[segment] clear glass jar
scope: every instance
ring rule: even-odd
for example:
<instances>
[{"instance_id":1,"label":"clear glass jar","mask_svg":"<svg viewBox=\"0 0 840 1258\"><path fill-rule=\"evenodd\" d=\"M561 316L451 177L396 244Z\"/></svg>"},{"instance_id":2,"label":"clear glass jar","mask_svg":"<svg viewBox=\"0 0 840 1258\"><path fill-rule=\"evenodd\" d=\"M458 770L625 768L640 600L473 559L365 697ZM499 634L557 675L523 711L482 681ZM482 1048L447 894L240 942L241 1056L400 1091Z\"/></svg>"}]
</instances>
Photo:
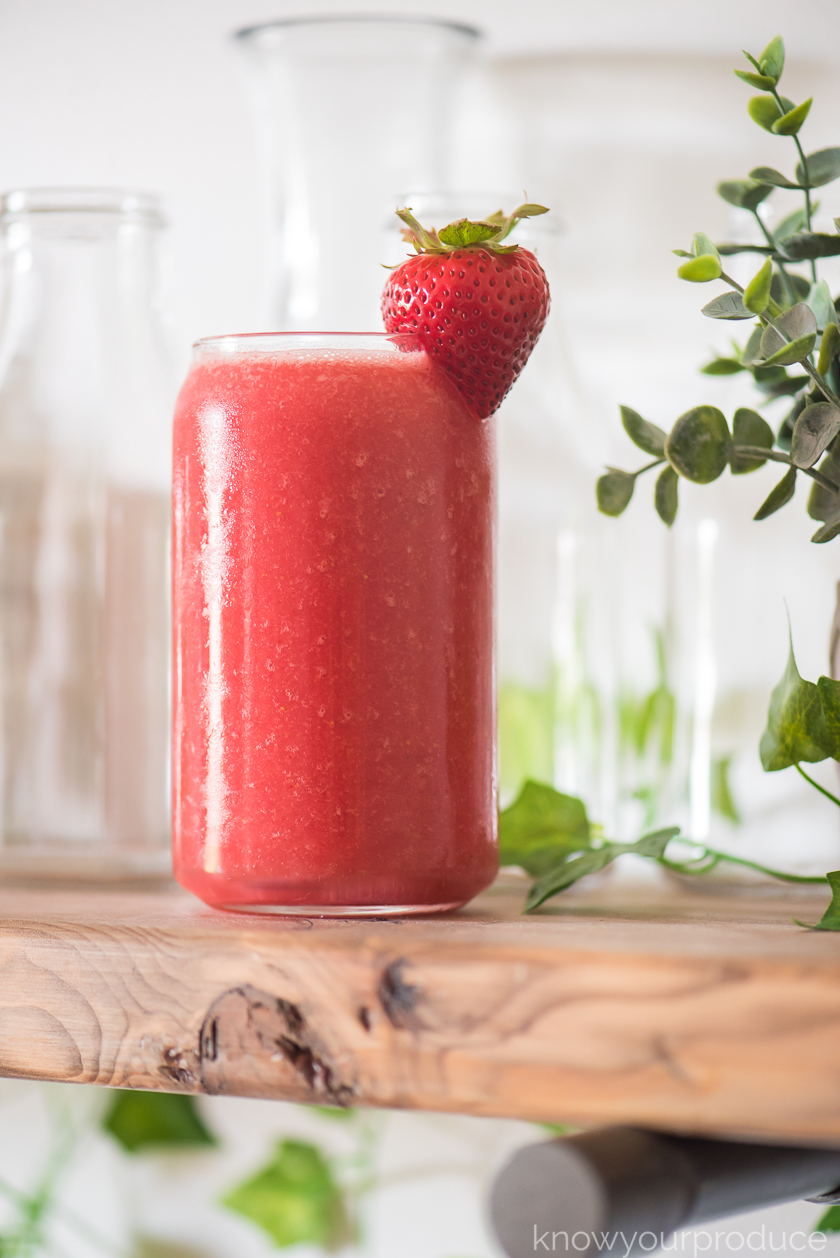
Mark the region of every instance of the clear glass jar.
<instances>
[{"instance_id":1,"label":"clear glass jar","mask_svg":"<svg viewBox=\"0 0 840 1258\"><path fill-rule=\"evenodd\" d=\"M171 405L174 388L158 308L156 249L162 218L154 197L119 190L62 188L13 191L0 199L0 226L4 247L4 305L0 349L0 872L107 879L131 872L166 872L168 865L168 559Z\"/></svg>"},{"instance_id":2,"label":"clear glass jar","mask_svg":"<svg viewBox=\"0 0 840 1258\"><path fill-rule=\"evenodd\" d=\"M497 867L493 662L494 424L477 419L413 335L277 333L200 341L176 407L174 487L174 864L177 880L211 905L253 911L338 915L432 912L457 907L492 882Z\"/></svg>"},{"instance_id":3,"label":"clear glass jar","mask_svg":"<svg viewBox=\"0 0 840 1258\"><path fill-rule=\"evenodd\" d=\"M267 253L264 327L291 330L334 328L363 331L380 327L379 301L383 283L382 226L405 187L436 188L450 186L451 139L460 85L480 35L474 28L453 22L388 15L349 15L333 17L297 18L267 23L238 32L237 39L246 56L265 184Z\"/></svg>"}]
</instances>

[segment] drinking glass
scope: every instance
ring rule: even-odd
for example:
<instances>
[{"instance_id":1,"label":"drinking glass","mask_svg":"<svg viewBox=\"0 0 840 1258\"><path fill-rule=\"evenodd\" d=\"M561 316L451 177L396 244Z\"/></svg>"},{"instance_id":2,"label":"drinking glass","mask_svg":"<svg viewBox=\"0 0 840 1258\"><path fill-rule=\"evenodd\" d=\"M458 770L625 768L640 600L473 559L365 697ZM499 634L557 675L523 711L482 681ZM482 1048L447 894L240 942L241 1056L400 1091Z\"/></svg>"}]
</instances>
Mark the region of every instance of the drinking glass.
<instances>
[{"instance_id":1,"label":"drinking glass","mask_svg":"<svg viewBox=\"0 0 840 1258\"><path fill-rule=\"evenodd\" d=\"M432 912L457 907L490 883L497 869L493 670L493 540L495 469L493 422L479 420L413 335L277 333L216 338L199 342L176 408L174 488L174 863L177 880L213 906L254 911L340 915Z\"/></svg>"}]
</instances>

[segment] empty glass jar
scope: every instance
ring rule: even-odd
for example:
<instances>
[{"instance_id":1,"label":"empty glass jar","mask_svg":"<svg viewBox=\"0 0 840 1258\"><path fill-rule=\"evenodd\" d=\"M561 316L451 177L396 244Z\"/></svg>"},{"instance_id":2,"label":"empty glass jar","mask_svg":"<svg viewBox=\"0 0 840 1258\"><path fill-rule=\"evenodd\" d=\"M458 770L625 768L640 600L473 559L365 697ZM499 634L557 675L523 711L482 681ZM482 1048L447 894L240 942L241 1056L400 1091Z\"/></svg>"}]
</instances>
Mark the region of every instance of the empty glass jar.
<instances>
[{"instance_id":1,"label":"empty glass jar","mask_svg":"<svg viewBox=\"0 0 840 1258\"><path fill-rule=\"evenodd\" d=\"M9 192L0 201L0 230L5 248L4 315L0 332L0 872L100 878L168 870L168 560L171 408L174 390L158 309L156 250L162 217L152 196L102 189L44 189Z\"/></svg>"}]
</instances>

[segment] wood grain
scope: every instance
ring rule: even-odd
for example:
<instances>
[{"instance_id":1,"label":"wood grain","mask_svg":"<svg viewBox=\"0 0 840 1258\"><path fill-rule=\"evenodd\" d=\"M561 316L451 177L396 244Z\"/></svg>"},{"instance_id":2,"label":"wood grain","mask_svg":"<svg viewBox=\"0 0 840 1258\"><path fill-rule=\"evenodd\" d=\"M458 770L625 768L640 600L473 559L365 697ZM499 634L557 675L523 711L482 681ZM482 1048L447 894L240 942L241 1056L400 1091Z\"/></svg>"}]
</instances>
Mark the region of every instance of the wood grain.
<instances>
[{"instance_id":1,"label":"wood grain","mask_svg":"<svg viewBox=\"0 0 840 1258\"><path fill-rule=\"evenodd\" d=\"M580 1123L633 1122L673 1130L793 1141L840 1143L840 936L808 933L790 924L791 915L816 920L826 898L720 897L618 887L567 896L538 916L521 918L522 889L501 884L459 913L435 920L326 921L217 914L178 890L130 894L0 889L0 1075L128 1087L280 1098L308 1102L402 1107Z\"/></svg>"}]
</instances>

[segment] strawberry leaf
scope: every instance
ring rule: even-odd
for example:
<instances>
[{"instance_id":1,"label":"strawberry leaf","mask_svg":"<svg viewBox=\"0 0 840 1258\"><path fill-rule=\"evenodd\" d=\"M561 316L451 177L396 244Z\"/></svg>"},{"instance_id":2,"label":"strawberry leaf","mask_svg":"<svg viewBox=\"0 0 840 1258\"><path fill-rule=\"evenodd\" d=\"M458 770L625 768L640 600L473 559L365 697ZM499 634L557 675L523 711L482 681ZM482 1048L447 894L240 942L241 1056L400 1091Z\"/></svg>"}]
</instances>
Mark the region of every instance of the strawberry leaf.
<instances>
[{"instance_id":1,"label":"strawberry leaf","mask_svg":"<svg viewBox=\"0 0 840 1258\"><path fill-rule=\"evenodd\" d=\"M498 234L499 228L487 222L476 222L463 218L448 225L438 232L438 238L442 243L456 248L484 242L495 238Z\"/></svg>"}]
</instances>

